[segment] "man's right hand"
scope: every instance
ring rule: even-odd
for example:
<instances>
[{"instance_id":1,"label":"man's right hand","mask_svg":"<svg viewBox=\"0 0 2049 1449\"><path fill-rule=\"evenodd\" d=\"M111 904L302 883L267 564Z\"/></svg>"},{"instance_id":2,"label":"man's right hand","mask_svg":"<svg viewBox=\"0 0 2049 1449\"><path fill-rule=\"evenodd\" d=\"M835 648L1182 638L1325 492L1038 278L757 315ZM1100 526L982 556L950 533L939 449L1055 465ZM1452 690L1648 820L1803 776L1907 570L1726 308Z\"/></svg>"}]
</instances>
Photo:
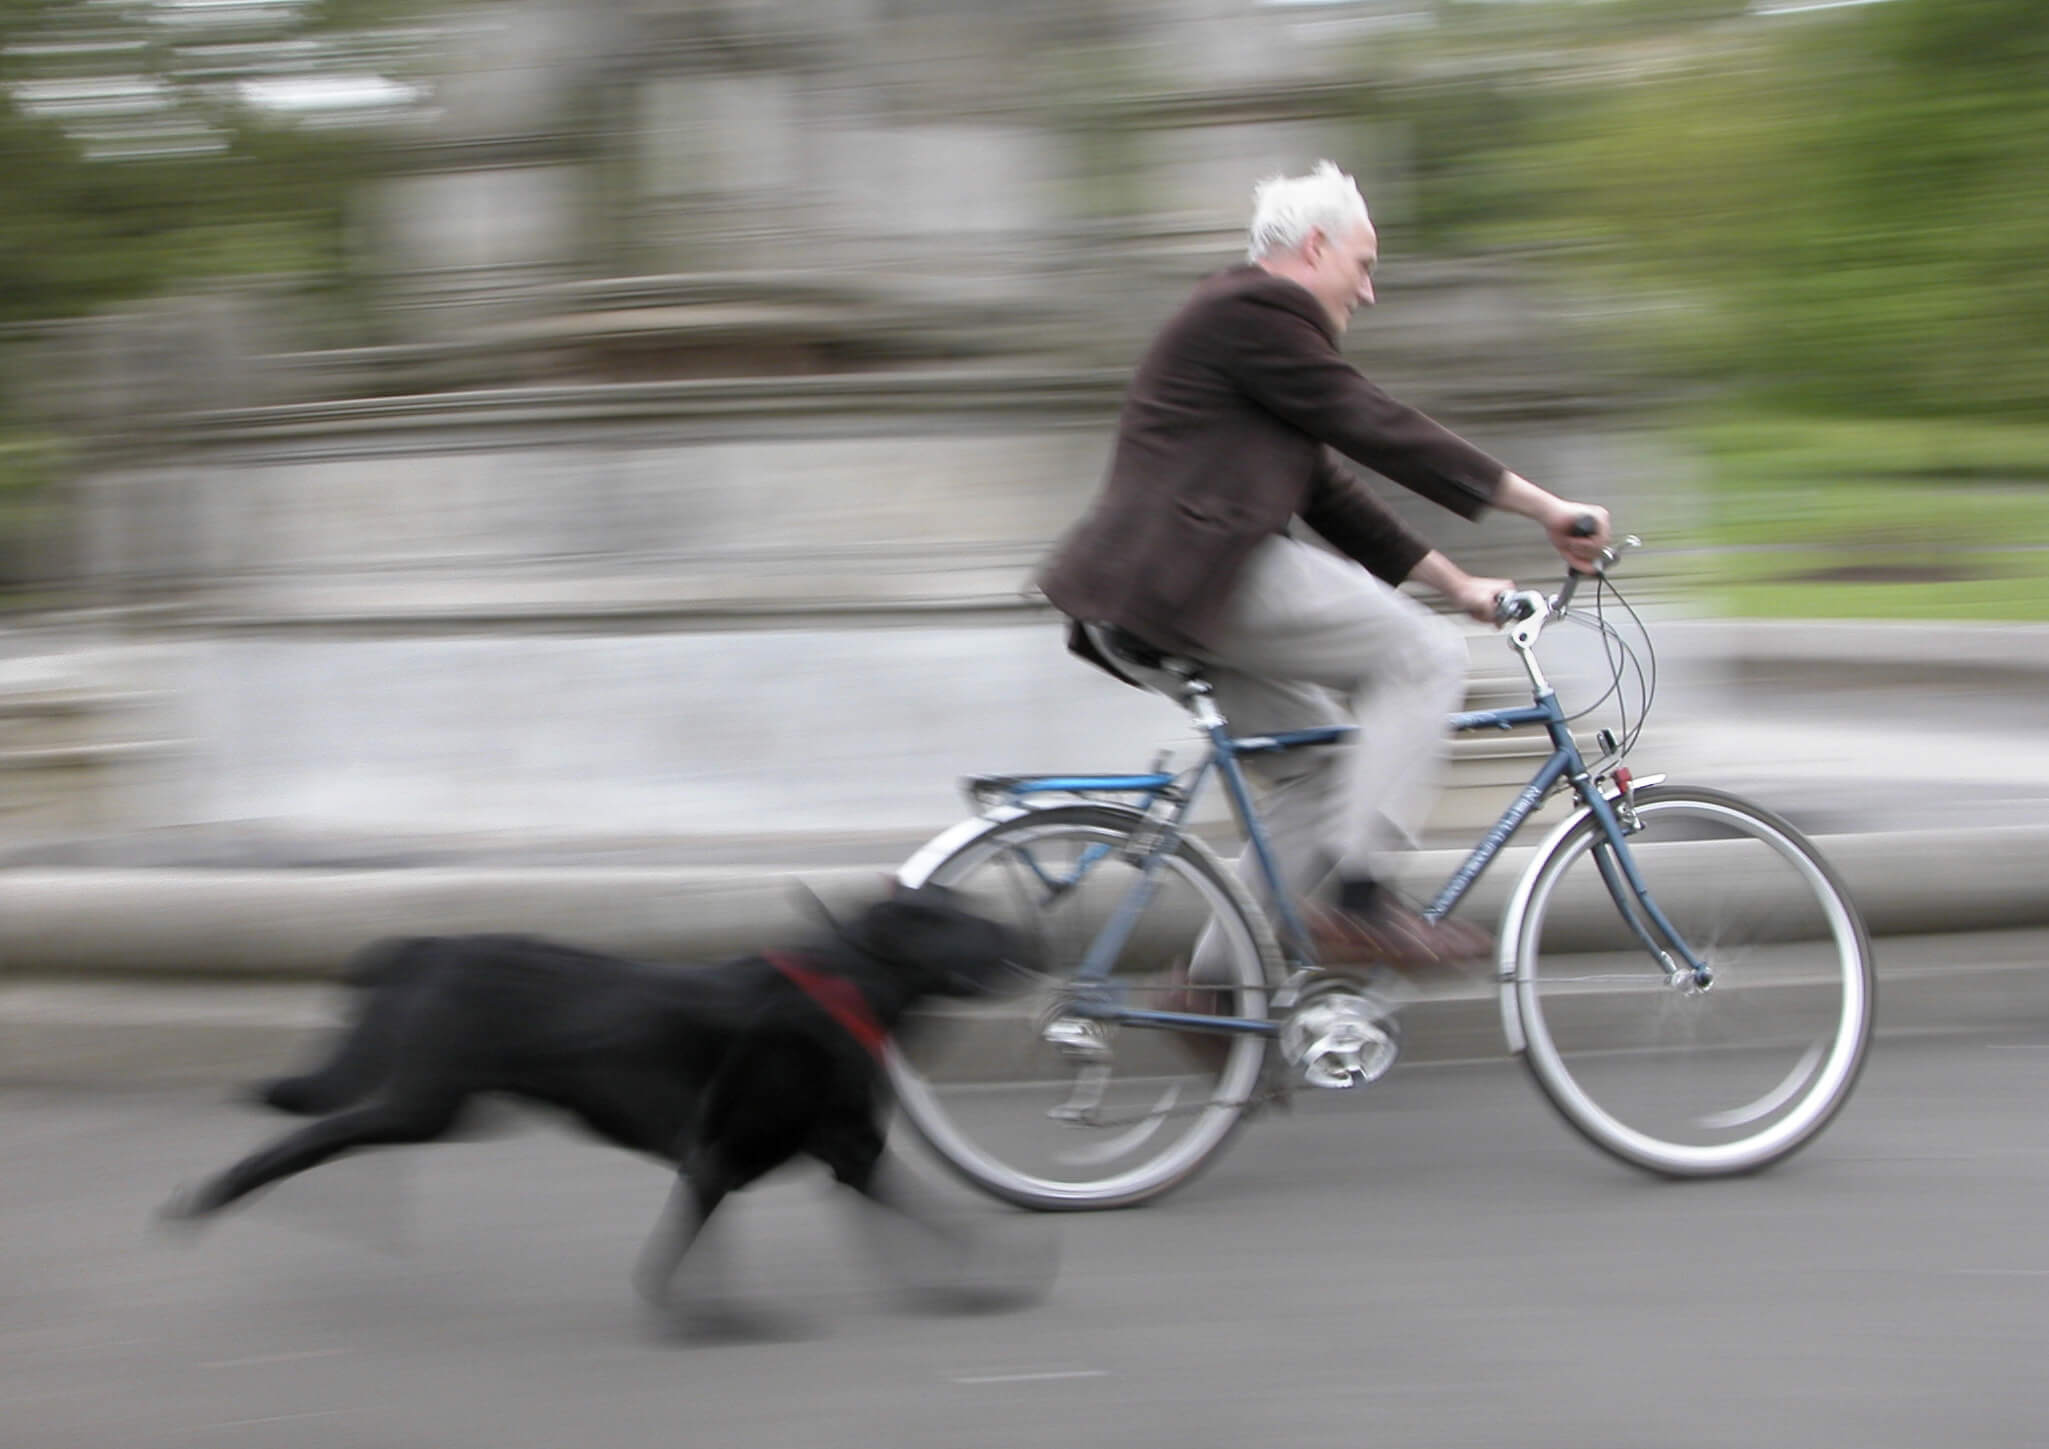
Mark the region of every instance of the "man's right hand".
<instances>
[{"instance_id":1,"label":"man's right hand","mask_svg":"<svg viewBox=\"0 0 2049 1449\"><path fill-rule=\"evenodd\" d=\"M1532 519L1544 527L1553 546L1571 567L1582 569L1592 567L1611 540L1609 513L1604 507L1559 498L1511 471L1503 475L1495 500L1496 506ZM1594 527L1590 533L1576 535L1572 530L1584 519L1592 519Z\"/></svg>"},{"instance_id":2,"label":"man's right hand","mask_svg":"<svg viewBox=\"0 0 2049 1449\"><path fill-rule=\"evenodd\" d=\"M1554 547L1570 566L1585 569L1597 562L1612 537L1608 511L1600 506L1558 499L1544 517L1546 531ZM1583 524L1590 519L1593 525L1589 532Z\"/></svg>"}]
</instances>

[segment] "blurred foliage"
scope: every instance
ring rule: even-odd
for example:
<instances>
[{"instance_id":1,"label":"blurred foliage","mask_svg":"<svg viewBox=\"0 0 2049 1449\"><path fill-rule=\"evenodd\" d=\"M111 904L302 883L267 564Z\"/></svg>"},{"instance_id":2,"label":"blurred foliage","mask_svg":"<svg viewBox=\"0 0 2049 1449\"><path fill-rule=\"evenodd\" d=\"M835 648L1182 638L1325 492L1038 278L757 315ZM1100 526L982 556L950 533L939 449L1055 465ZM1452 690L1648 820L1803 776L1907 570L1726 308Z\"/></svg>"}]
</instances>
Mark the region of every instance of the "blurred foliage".
<instances>
[{"instance_id":1,"label":"blurred foliage","mask_svg":"<svg viewBox=\"0 0 2049 1449\"><path fill-rule=\"evenodd\" d=\"M1871 619L2049 623L2049 554L1954 555L1939 565L1904 556L1846 558L1836 551L1747 552L1720 560L1716 576L1697 591L1721 613L1733 617L1780 619Z\"/></svg>"},{"instance_id":2,"label":"blurred foliage","mask_svg":"<svg viewBox=\"0 0 2049 1449\"><path fill-rule=\"evenodd\" d=\"M64 470L66 445L48 434L16 428L0 431L0 595L10 607L27 601L19 592L23 584L49 575L49 559L42 558L62 529L61 503L53 486Z\"/></svg>"},{"instance_id":3,"label":"blurred foliage","mask_svg":"<svg viewBox=\"0 0 2049 1449\"><path fill-rule=\"evenodd\" d=\"M39 491L59 472L63 447L59 441L44 433L17 432L0 438L0 509L12 508L22 498Z\"/></svg>"},{"instance_id":4,"label":"blurred foliage","mask_svg":"<svg viewBox=\"0 0 2049 1449\"><path fill-rule=\"evenodd\" d=\"M2049 486L2049 425L1949 419L1802 419L1776 415L1760 419L1727 419L1686 429L1683 436L1711 472L1700 532L1692 538L1696 581L1724 610L1749 616L2004 619L2049 621Z\"/></svg>"},{"instance_id":5,"label":"blurred foliage","mask_svg":"<svg viewBox=\"0 0 2049 1449\"><path fill-rule=\"evenodd\" d=\"M1681 377L1708 380L1795 409L1859 413L2038 415L2049 392L2049 196L2049 7L2038 0L1900 0L1802 15L1758 16L1723 0L1630 0L1591 6L1448 6L1410 85L1389 103L1415 136L1421 223L1436 241L1463 244L1556 242L1576 277L1608 299L1615 324ZM1479 56L1515 54L1515 66L1485 66Z\"/></svg>"},{"instance_id":6,"label":"blurred foliage","mask_svg":"<svg viewBox=\"0 0 2049 1449\"><path fill-rule=\"evenodd\" d=\"M0 162L7 176L7 205L0 213L0 324L70 317L219 278L285 275L318 288L336 289L350 278L347 204L358 183L389 163L385 146L361 131L307 129L265 120L231 100L232 91L182 74L179 52L140 9L81 0L0 0ZM81 61L163 86L160 127L200 128L216 150L92 159L85 139L58 119L30 114L15 98L13 83L49 79L52 62L36 54L82 35L107 46L107 58ZM409 0L323 0L305 7L282 42L395 21L421 8Z\"/></svg>"},{"instance_id":7,"label":"blurred foliage","mask_svg":"<svg viewBox=\"0 0 2049 1449\"><path fill-rule=\"evenodd\" d=\"M1758 420L1710 422L1688 429L1687 438L1732 482L1771 488L1800 487L1841 481L1914 483L1945 479L2001 484L2049 482L2049 424L1972 422L1959 427L1946 419L1801 419L1773 417ZM2049 542L2049 531L2038 536Z\"/></svg>"},{"instance_id":8,"label":"blurred foliage","mask_svg":"<svg viewBox=\"0 0 2049 1449\"><path fill-rule=\"evenodd\" d=\"M288 291L296 323L336 341L357 341L370 319L352 255L350 205L361 183L390 165L390 144L361 129L319 129L266 120L237 102L233 71L222 72L217 55L247 56L258 74L281 54L286 74L308 40L347 56L357 36L387 53L404 49L374 31L417 19L418 0L318 0L259 23L257 36L164 26L147 5L93 0L0 0L0 163L6 178L5 206L0 208L0 342L11 354L0 374L0 588L18 605L22 583L48 574L48 550L62 528L61 480L69 470L68 450L7 385L35 356L12 345L33 341L40 325L234 279L262 278L272 296ZM50 93L52 85L112 86L99 102ZM125 131L133 140L132 154L102 154L106 135Z\"/></svg>"},{"instance_id":9,"label":"blurred foliage","mask_svg":"<svg viewBox=\"0 0 2049 1449\"><path fill-rule=\"evenodd\" d=\"M216 155L87 162L76 144L53 125L25 118L0 99L0 152L10 180L7 206L0 213L0 323L62 318L221 277L288 274L311 284L339 285L349 278L347 202L352 188L376 167L372 151L338 136L241 125L231 128L228 150Z\"/></svg>"}]
</instances>

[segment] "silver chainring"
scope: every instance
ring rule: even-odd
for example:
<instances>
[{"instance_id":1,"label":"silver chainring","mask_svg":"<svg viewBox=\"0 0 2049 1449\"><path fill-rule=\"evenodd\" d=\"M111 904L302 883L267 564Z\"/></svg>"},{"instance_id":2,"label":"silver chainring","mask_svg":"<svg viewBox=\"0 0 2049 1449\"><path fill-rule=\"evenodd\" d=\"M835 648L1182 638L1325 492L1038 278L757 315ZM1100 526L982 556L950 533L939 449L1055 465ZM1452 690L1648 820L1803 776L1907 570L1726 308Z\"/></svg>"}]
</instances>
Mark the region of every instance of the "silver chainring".
<instances>
[{"instance_id":1,"label":"silver chainring","mask_svg":"<svg viewBox=\"0 0 2049 1449\"><path fill-rule=\"evenodd\" d=\"M1291 1012L1281 1027L1280 1042L1285 1059L1301 1070L1304 1081L1314 1087L1334 1090L1373 1084L1388 1073L1400 1054L1402 1032L1393 1006L1344 982L1329 982L1309 990Z\"/></svg>"}]
</instances>

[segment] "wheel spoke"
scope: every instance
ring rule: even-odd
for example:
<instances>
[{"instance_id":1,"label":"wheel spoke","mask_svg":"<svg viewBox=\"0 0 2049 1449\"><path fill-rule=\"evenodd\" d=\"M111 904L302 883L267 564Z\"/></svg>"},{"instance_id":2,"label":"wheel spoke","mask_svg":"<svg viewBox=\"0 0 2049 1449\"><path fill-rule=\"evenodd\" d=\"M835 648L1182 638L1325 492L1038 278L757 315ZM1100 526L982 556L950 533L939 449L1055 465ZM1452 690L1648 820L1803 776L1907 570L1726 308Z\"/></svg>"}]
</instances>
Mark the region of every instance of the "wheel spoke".
<instances>
[{"instance_id":1,"label":"wheel spoke","mask_svg":"<svg viewBox=\"0 0 2049 1449\"><path fill-rule=\"evenodd\" d=\"M1534 868L1509 927L1517 954L1510 999L1526 1042L1526 1061L1548 1098L1595 1144L1638 1165L1681 1176L1750 1171L1797 1149L1825 1124L1851 1090L1871 1029L1873 986L1868 943L1854 908L1810 844L1787 824L1739 800L1715 792L1653 786L1638 793L1639 832L1629 837L1631 856L1662 911L1715 974L1710 989L1693 992L1633 966L1626 936L1597 872L1591 821L1557 839Z\"/></svg>"},{"instance_id":2,"label":"wheel spoke","mask_svg":"<svg viewBox=\"0 0 2049 1449\"><path fill-rule=\"evenodd\" d=\"M1029 988L962 1011L931 1014L905 1033L891 1065L905 1119L948 1165L998 1196L1034 1207L1095 1207L1142 1201L1185 1180L1220 1148L1242 1116L1260 1076L1264 1038L1155 1029L1049 1030L1084 992L1106 992L1139 1005L1151 1005L1206 930L1221 931L1228 977L1217 984L1224 1014L1264 1017L1267 982L1278 968L1270 932L1235 880L1204 848L1187 841L1160 862L1151 898L1101 984L1078 983L1076 974L1101 930L1141 874L1120 850L1137 814L1114 808L1075 806L1038 810L973 836L926 875L1024 930L1040 951Z\"/></svg>"},{"instance_id":3,"label":"wheel spoke","mask_svg":"<svg viewBox=\"0 0 2049 1449\"><path fill-rule=\"evenodd\" d=\"M1822 1048L1818 1043L1809 1047L1778 1087L1748 1105L1724 1112L1706 1114L1698 1119L1703 1127L1718 1129L1745 1126L1762 1119L1792 1102L1803 1088L1820 1059Z\"/></svg>"}]
</instances>

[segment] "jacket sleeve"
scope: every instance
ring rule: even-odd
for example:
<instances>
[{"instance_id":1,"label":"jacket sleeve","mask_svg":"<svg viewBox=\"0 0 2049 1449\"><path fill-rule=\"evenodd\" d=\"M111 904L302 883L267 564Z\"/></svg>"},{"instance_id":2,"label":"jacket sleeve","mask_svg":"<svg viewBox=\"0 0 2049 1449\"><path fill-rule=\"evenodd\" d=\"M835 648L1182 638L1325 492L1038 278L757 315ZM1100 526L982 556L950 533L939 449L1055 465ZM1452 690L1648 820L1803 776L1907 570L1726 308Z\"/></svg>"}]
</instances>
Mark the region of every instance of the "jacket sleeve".
<instances>
[{"instance_id":1,"label":"jacket sleeve","mask_svg":"<svg viewBox=\"0 0 2049 1449\"><path fill-rule=\"evenodd\" d=\"M1468 519L1478 517L1492 501L1506 469L1501 463L1416 409L1396 400L1343 359L1328 335L1310 317L1265 297L1239 296L1228 305L1229 317L1219 318L1232 342L1223 352L1224 364L1234 383L1256 403L1312 437L1377 472Z\"/></svg>"},{"instance_id":2,"label":"jacket sleeve","mask_svg":"<svg viewBox=\"0 0 2049 1449\"><path fill-rule=\"evenodd\" d=\"M1390 585L1400 585L1429 550L1431 546L1407 527L1356 479L1329 448L1320 451L1318 466L1300 517L1320 536Z\"/></svg>"}]
</instances>

